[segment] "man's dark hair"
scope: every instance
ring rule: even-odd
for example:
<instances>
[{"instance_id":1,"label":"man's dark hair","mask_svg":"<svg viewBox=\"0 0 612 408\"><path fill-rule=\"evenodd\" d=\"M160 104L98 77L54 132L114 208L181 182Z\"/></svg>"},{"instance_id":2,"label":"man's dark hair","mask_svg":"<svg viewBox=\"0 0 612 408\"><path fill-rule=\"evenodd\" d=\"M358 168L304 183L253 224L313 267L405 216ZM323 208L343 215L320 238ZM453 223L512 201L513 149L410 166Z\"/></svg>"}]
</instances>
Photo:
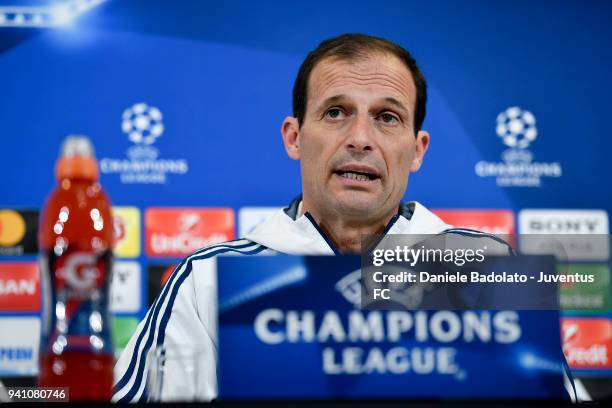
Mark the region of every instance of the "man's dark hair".
<instances>
[{"instance_id":1,"label":"man's dark hair","mask_svg":"<svg viewBox=\"0 0 612 408\"><path fill-rule=\"evenodd\" d=\"M426 112L427 88L426 81L415 60L407 50L395 43L381 38L362 34L345 34L323 41L316 49L310 52L300 67L293 89L293 116L297 118L299 125L302 126L306 113L309 81L311 73L317 64L323 60L330 58L339 60L350 61L367 58L376 53L395 56L403 62L410 71L416 87L416 101L414 113L414 129L415 135L420 130L424 120Z\"/></svg>"}]
</instances>

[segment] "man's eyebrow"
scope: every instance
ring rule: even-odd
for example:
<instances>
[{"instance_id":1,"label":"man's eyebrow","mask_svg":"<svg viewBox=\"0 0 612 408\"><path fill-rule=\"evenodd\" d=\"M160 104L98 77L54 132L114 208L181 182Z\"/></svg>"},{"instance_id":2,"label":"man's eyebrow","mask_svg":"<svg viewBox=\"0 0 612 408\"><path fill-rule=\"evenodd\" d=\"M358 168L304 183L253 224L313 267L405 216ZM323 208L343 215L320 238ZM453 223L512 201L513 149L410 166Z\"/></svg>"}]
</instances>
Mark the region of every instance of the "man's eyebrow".
<instances>
[{"instance_id":1,"label":"man's eyebrow","mask_svg":"<svg viewBox=\"0 0 612 408\"><path fill-rule=\"evenodd\" d=\"M321 104L321 106L327 106L340 102L346 98L346 95L342 94L338 94L340 95L336 95L326 98Z\"/></svg>"},{"instance_id":2,"label":"man's eyebrow","mask_svg":"<svg viewBox=\"0 0 612 408\"><path fill-rule=\"evenodd\" d=\"M321 103L319 109L323 109L328 106L338 103L340 103L346 100L347 96L343 94L337 94L339 95L334 95L327 98ZM405 114L408 115L410 114L410 110L401 102L397 99L389 96L382 99L383 101L388 103L392 105Z\"/></svg>"},{"instance_id":3,"label":"man's eyebrow","mask_svg":"<svg viewBox=\"0 0 612 408\"><path fill-rule=\"evenodd\" d=\"M410 113L409 109L406 108L405 105L395 98L391 97L385 97L384 100L385 101L393 105L400 110L407 114Z\"/></svg>"}]
</instances>

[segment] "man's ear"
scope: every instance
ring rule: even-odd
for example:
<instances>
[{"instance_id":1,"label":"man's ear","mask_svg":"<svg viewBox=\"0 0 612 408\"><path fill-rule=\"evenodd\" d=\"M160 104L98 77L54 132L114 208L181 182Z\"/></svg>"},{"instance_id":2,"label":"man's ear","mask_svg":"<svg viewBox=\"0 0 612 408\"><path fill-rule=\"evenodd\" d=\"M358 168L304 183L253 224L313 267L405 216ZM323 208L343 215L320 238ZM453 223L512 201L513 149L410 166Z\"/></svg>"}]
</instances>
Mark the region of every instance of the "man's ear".
<instances>
[{"instance_id":1,"label":"man's ear","mask_svg":"<svg viewBox=\"0 0 612 408\"><path fill-rule=\"evenodd\" d=\"M287 153L289 157L295 160L300 160L299 139L300 134L299 131L299 124L297 118L289 116L288 115L283 122L281 130L284 146Z\"/></svg>"},{"instance_id":2,"label":"man's ear","mask_svg":"<svg viewBox=\"0 0 612 408\"><path fill-rule=\"evenodd\" d=\"M417 134L416 140L415 153L414 157L410 166L410 172L415 172L419 170L422 164L424 157L429 145L429 132L421 130Z\"/></svg>"}]
</instances>

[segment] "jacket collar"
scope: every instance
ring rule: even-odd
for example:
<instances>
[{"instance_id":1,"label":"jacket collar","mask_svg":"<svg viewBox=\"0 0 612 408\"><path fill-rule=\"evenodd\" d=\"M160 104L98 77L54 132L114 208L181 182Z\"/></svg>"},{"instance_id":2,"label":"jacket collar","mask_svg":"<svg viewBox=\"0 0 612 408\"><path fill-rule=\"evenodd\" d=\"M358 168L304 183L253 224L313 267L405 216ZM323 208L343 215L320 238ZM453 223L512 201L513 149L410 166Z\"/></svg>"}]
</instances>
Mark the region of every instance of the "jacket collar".
<instances>
[{"instance_id":1,"label":"jacket collar","mask_svg":"<svg viewBox=\"0 0 612 408\"><path fill-rule=\"evenodd\" d=\"M292 200L289 206L283 209L284 212L295 221L298 217L301 209L302 196L301 194ZM398 210L398 214L409 220L410 220L414 211L414 207L413 202L408 203L400 203ZM387 227L395 220L392 219Z\"/></svg>"},{"instance_id":2,"label":"jacket collar","mask_svg":"<svg viewBox=\"0 0 612 408\"><path fill-rule=\"evenodd\" d=\"M309 213L299 214L301 195L295 198L288 207L280 210L267 220L262 223L243 237L279 252L297 255L330 255L339 254L332 242L320 228L314 219ZM384 234L438 234L451 227L444 223L441 219L416 201L400 204L398 212L390 221L385 229Z\"/></svg>"}]
</instances>

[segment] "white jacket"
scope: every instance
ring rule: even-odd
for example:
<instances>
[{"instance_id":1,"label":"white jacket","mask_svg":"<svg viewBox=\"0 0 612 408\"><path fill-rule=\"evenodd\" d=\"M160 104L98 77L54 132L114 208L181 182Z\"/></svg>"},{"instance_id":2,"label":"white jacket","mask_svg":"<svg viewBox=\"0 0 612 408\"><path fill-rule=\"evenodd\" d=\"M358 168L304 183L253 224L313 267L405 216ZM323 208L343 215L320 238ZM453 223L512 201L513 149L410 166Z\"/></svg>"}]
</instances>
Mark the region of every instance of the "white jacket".
<instances>
[{"instance_id":1,"label":"white jacket","mask_svg":"<svg viewBox=\"0 0 612 408\"><path fill-rule=\"evenodd\" d=\"M247 255L279 252L300 255L333 255L336 251L308 212L298 217L300 202L298 197L286 210L281 210L241 239L208 247L196 252L182 261L176 269L126 347L115 367L116 384L113 398L113 402L130 402L147 401L145 387L155 373L153 351L165 347L167 353L176 353L181 350L182 356L168 356L166 362L167 372L172 372L171 378L164 378L161 400L183 400L188 399L211 400L217 397L217 325L216 256L223 254L238 254ZM451 227L419 203L412 202L400 206L398 213L390 222L386 229L386 234L436 234L451 231ZM468 233L483 236L488 235L470 231Z\"/></svg>"}]
</instances>

